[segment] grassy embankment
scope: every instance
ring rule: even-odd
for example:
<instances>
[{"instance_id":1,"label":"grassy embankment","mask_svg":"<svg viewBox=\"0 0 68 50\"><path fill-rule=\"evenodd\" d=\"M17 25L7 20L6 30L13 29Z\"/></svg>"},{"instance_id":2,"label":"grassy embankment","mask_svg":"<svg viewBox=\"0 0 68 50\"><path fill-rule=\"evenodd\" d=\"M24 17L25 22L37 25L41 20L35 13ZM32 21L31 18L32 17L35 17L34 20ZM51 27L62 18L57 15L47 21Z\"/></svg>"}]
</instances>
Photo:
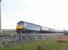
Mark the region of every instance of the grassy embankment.
<instances>
[{"instance_id":1,"label":"grassy embankment","mask_svg":"<svg viewBox=\"0 0 68 50\"><path fill-rule=\"evenodd\" d=\"M68 50L68 42L58 43L57 41L53 40L49 39L51 40L45 39L47 40L39 40L26 43L26 42L19 44L14 45L10 47L0 48L0 50Z\"/></svg>"}]
</instances>

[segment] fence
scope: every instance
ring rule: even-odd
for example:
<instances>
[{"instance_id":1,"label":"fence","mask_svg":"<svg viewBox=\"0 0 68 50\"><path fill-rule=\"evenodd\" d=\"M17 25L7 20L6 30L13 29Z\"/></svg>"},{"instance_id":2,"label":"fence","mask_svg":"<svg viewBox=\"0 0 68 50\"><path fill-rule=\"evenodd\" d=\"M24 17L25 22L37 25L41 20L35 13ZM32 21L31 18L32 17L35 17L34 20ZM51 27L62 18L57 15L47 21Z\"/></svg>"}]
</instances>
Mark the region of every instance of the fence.
<instances>
[{"instance_id":1,"label":"fence","mask_svg":"<svg viewBox=\"0 0 68 50\"><path fill-rule=\"evenodd\" d=\"M26 34L22 34L10 35L0 35L0 47L7 47L8 45L15 44L22 42L28 42L34 40L45 39L49 37L53 37L57 34L37 34L39 33L35 34L31 34L25 33Z\"/></svg>"}]
</instances>

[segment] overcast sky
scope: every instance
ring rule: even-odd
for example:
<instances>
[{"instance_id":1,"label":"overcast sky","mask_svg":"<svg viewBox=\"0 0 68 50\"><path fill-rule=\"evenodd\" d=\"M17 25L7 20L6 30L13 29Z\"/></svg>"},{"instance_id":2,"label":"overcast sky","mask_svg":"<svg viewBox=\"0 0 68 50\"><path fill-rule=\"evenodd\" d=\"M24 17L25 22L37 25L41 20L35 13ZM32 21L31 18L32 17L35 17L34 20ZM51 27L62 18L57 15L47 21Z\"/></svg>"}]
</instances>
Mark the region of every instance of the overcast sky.
<instances>
[{"instance_id":1,"label":"overcast sky","mask_svg":"<svg viewBox=\"0 0 68 50\"><path fill-rule=\"evenodd\" d=\"M68 31L68 0L2 0L1 5L1 13L2 21L1 19L2 23L1 26L2 24L2 29L15 29L16 25L17 22L20 21L25 21L37 24L42 26L58 29L67 29Z\"/></svg>"}]
</instances>

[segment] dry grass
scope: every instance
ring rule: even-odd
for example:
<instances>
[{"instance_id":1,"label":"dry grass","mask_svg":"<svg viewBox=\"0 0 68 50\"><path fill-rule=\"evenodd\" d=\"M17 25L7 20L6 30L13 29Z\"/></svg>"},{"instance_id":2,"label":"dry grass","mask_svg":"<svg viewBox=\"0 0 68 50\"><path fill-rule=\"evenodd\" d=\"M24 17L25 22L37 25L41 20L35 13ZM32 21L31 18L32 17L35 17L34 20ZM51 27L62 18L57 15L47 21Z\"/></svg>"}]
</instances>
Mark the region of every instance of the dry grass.
<instances>
[{"instance_id":1,"label":"dry grass","mask_svg":"<svg viewBox=\"0 0 68 50\"><path fill-rule=\"evenodd\" d=\"M66 35L59 37L56 38L56 40L59 44L60 43L68 42L68 36L64 36Z\"/></svg>"}]
</instances>

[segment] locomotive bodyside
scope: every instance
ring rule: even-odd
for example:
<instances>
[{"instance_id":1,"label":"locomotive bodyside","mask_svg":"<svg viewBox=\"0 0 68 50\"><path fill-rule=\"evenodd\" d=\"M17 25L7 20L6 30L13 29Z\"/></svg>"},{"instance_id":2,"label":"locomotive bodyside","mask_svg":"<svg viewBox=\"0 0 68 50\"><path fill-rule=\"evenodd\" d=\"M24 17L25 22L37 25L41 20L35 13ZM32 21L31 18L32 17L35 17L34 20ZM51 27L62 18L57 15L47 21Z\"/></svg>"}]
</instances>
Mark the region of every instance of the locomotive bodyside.
<instances>
[{"instance_id":1,"label":"locomotive bodyside","mask_svg":"<svg viewBox=\"0 0 68 50\"><path fill-rule=\"evenodd\" d=\"M40 27L41 26L37 25L30 23L25 23L26 25L26 30L30 31L39 32L40 31Z\"/></svg>"}]
</instances>

